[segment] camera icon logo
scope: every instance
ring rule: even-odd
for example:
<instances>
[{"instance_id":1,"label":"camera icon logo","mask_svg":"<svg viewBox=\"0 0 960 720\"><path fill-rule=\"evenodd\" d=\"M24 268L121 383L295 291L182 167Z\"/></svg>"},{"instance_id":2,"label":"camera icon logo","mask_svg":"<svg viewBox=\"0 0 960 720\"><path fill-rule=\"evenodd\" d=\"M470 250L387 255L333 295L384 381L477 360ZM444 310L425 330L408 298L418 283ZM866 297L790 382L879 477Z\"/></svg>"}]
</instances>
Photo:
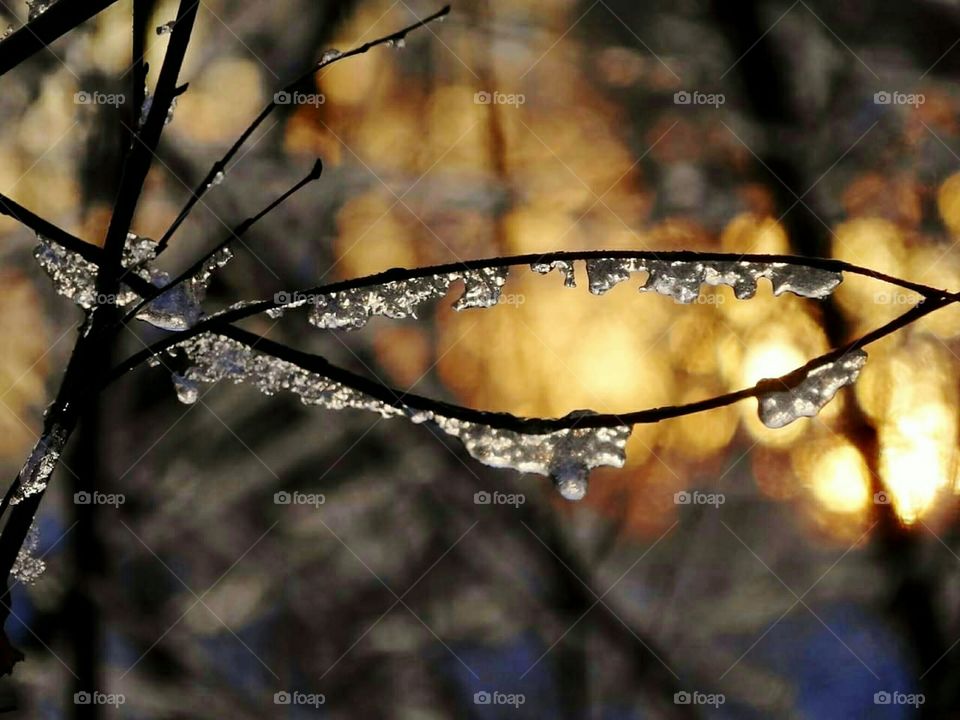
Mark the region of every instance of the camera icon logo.
<instances>
[{"instance_id":1,"label":"camera icon logo","mask_svg":"<svg viewBox=\"0 0 960 720\"><path fill-rule=\"evenodd\" d=\"M474 96L474 104L487 105L491 104L493 98L491 93L486 91L477 91Z\"/></svg>"},{"instance_id":2,"label":"camera icon logo","mask_svg":"<svg viewBox=\"0 0 960 720\"><path fill-rule=\"evenodd\" d=\"M91 96L89 92L85 91L77 91L74 95L74 100L75 104L83 104L83 105L91 103Z\"/></svg>"},{"instance_id":3,"label":"camera icon logo","mask_svg":"<svg viewBox=\"0 0 960 720\"><path fill-rule=\"evenodd\" d=\"M91 504L92 498L91 494L86 491L81 491L74 494L74 503L80 505L86 505Z\"/></svg>"},{"instance_id":4,"label":"camera icon logo","mask_svg":"<svg viewBox=\"0 0 960 720\"><path fill-rule=\"evenodd\" d=\"M474 703L478 705L486 705L491 704L492 698L491 693L484 691L479 691L474 694Z\"/></svg>"},{"instance_id":5,"label":"camera icon logo","mask_svg":"<svg viewBox=\"0 0 960 720\"><path fill-rule=\"evenodd\" d=\"M674 703L680 705L689 705L692 701L692 697L690 693L686 691L679 691L674 694Z\"/></svg>"},{"instance_id":6,"label":"camera icon logo","mask_svg":"<svg viewBox=\"0 0 960 720\"><path fill-rule=\"evenodd\" d=\"M684 505L691 504L692 497L690 491L679 491L674 494L674 503L678 505Z\"/></svg>"},{"instance_id":7,"label":"camera icon logo","mask_svg":"<svg viewBox=\"0 0 960 720\"><path fill-rule=\"evenodd\" d=\"M283 91L279 91L274 94L274 103L278 105L287 105L291 104L292 100L292 96L289 92Z\"/></svg>"},{"instance_id":8,"label":"camera icon logo","mask_svg":"<svg viewBox=\"0 0 960 720\"><path fill-rule=\"evenodd\" d=\"M890 92L886 91L880 91L874 94L874 100L875 104L886 105L891 104L892 100L892 96Z\"/></svg>"},{"instance_id":9,"label":"camera icon logo","mask_svg":"<svg viewBox=\"0 0 960 720\"><path fill-rule=\"evenodd\" d=\"M891 694L886 691L879 691L874 694L874 703L880 705L887 705L891 704L892 698Z\"/></svg>"},{"instance_id":10,"label":"camera icon logo","mask_svg":"<svg viewBox=\"0 0 960 720\"><path fill-rule=\"evenodd\" d=\"M674 94L674 103L678 105L687 105L691 104L692 100L692 96L690 92L683 90L684 91L679 91Z\"/></svg>"},{"instance_id":11,"label":"camera icon logo","mask_svg":"<svg viewBox=\"0 0 960 720\"><path fill-rule=\"evenodd\" d=\"M90 693L86 691L82 691L74 693L73 699L75 704L82 705L89 705L92 701L92 697Z\"/></svg>"},{"instance_id":12,"label":"camera icon logo","mask_svg":"<svg viewBox=\"0 0 960 720\"><path fill-rule=\"evenodd\" d=\"M283 291L274 294L274 302L280 304L286 305L292 301L292 297L290 293Z\"/></svg>"},{"instance_id":13,"label":"camera icon logo","mask_svg":"<svg viewBox=\"0 0 960 720\"><path fill-rule=\"evenodd\" d=\"M874 494L873 499L874 504L881 505L887 505L891 503L891 499L886 491L879 491Z\"/></svg>"},{"instance_id":14,"label":"camera icon logo","mask_svg":"<svg viewBox=\"0 0 960 720\"><path fill-rule=\"evenodd\" d=\"M487 505L491 504L492 500L492 496L490 492L486 491L479 491L474 494L474 503L478 505Z\"/></svg>"},{"instance_id":15,"label":"camera icon logo","mask_svg":"<svg viewBox=\"0 0 960 720\"><path fill-rule=\"evenodd\" d=\"M280 491L274 494L274 503L281 505L288 505L292 502L292 497L290 493L286 491Z\"/></svg>"},{"instance_id":16,"label":"camera icon logo","mask_svg":"<svg viewBox=\"0 0 960 720\"><path fill-rule=\"evenodd\" d=\"M286 691L280 691L275 693L273 698L274 704L287 705L291 704L291 694Z\"/></svg>"}]
</instances>

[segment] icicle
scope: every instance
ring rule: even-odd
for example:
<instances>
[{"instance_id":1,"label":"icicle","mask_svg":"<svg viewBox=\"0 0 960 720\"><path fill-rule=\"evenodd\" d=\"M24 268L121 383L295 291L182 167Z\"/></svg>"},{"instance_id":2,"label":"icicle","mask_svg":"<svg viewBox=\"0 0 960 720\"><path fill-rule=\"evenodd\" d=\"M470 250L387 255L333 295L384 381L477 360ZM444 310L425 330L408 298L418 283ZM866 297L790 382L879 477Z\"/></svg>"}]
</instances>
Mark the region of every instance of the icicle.
<instances>
[{"instance_id":1,"label":"icicle","mask_svg":"<svg viewBox=\"0 0 960 720\"><path fill-rule=\"evenodd\" d=\"M569 464L556 469L552 475L555 486L561 496L570 501L578 501L583 499L586 495L588 487L589 472L587 468L578 464Z\"/></svg>"},{"instance_id":2,"label":"icicle","mask_svg":"<svg viewBox=\"0 0 960 720\"><path fill-rule=\"evenodd\" d=\"M165 35L171 33L177 21L170 21L162 25L156 27L156 34L159 36Z\"/></svg>"},{"instance_id":3,"label":"icicle","mask_svg":"<svg viewBox=\"0 0 960 720\"><path fill-rule=\"evenodd\" d=\"M457 311L470 308L487 308L497 304L500 298L502 288L505 283L509 271L509 267L491 267L457 273L457 278L462 279L465 284L464 294L453 305L453 309Z\"/></svg>"},{"instance_id":4,"label":"icicle","mask_svg":"<svg viewBox=\"0 0 960 720\"><path fill-rule=\"evenodd\" d=\"M645 271L649 275L639 290L656 292L671 297L679 303L692 303L698 298L702 284L731 286L738 299L749 299L755 295L759 278L765 277L771 281L775 296L788 291L803 297L821 299L832 293L843 279L840 272L784 263L759 263L743 261L672 261L652 259L620 259L602 258L587 260L587 269L591 293L600 295L606 292L618 283L628 279L631 273Z\"/></svg>"},{"instance_id":5,"label":"icicle","mask_svg":"<svg viewBox=\"0 0 960 720\"><path fill-rule=\"evenodd\" d=\"M49 9L54 3L49 0L27 0L28 12L28 21L34 21Z\"/></svg>"},{"instance_id":6,"label":"icicle","mask_svg":"<svg viewBox=\"0 0 960 720\"><path fill-rule=\"evenodd\" d=\"M11 568L11 573L16 580L24 584L31 584L38 580L46 568L46 563L36 555L39 544L39 532L36 519L29 529L23 543Z\"/></svg>"},{"instance_id":7,"label":"icicle","mask_svg":"<svg viewBox=\"0 0 960 720\"><path fill-rule=\"evenodd\" d=\"M179 401L185 404L192 404L196 403L199 397L199 387L198 383L184 376L177 373L172 373L172 379L177 395Z\"/></svg>"},{"instance_id":8,"label":"icicle","mask_svg":"<svg viewBox=\"0 0 960 720\"><path fill-rule=\"evenodd\" d=\"M406 47L406 39L403 37L401 37L396 40L395 46L399 49L402 49Z\"/></svg>"},{"instance_id":9,"label":"icicle","mask_svg":"<svg viewBox=\"0 0 960 720\"><path fill-rule=\"evenodd\" d=\"M789 390L770 392L759 396L758 414L765 426L772 428L781 428L802 417L815 417L822 408L832 399L840 388L854 383L867 360L867 354L861 350L856 350L836 361L824 364L810 371L802 382Z\"/></svg>"},{"instance_id":10,"label":"icicle","mask_svg":"<svg viewBox=\"0 0 960 720\"><path fill-rule=\"evenodd\" d=\"M207 185L208 188L219 186L223 181L225 176L223 171L218 171Z\"/></svg>"},{"instance_id":11,"label":"icicle","mask_svg":"<svg viewBox=\"0 0 960 720\"><path fill-rule=\"evenodd\" d=\"M570 288L576 287L575 272L572 262L564 260L555 260L548 263L532 263L530 267L532 271L540 274L547 274L554 270L558 270L564 274L564 286Z\"/></svg>"}]
</instances>

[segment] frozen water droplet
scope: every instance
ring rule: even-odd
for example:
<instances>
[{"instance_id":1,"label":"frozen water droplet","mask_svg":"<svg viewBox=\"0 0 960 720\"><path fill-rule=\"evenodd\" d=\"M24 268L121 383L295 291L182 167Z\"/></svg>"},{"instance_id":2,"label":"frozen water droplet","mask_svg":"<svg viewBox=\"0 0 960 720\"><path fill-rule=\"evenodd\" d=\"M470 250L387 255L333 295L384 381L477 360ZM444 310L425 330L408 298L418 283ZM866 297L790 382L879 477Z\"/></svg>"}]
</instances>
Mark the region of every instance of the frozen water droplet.
<instances>
[{"instance_id":1,"label":"frozen water droplet","mask_svg":"<svg viewBox=\"0 0 960 720\"><path fill-rule=\"evenodd\" d=\"M223 182L224 178L224 174L222 171L218 171L211 180L208 184L208 188L213 187L219 186Z\"/></svg>"},{"instance_id":2,"label":"frozen water droplet","mask_svg":"<svg viewBox=\"0 0 960 720\"><path fill-rule=\"evenodd\" d=\"M401 37L396 40L395 46L399 49L405 48L406 45L406 41L405 37Z\"/></svg>"},{"instance_id":3,"label":"frozen water droplet","mask_svg":"<svg viewBox=\"0 0 960 720\"><path fill-rule=\"evenodd\" d=\"M342 52L337 49L329 49L324 51L320 59L320 63L328 63L342 56Z\"/></svg>"},{"instance_id":4,"label":"frozen water droplet","mask_svg":"<svg viewBox=\"0 0 960 720\"><path fill-rule=\"evenodd\" d=\"M0 36L0 40L6 39L8 37L13 34L14 30L14 26L10 23Z\"/></svg>"},{"instance_id":5,"label":"frozen water droplet","mask_svg":"<svg viewBox=\"0 0 960 720\"><path fill-rule=\"evenodd\" d=\"M565 287L572 288L576 287L575 272L572 262L564 260L555 260L548 263L531 263L531 270L540 274L547 274L553 270L558 270L564 274L564 283Z\"/></svg>"},{"instance_id":6,"label":"frozen water droplet","mask_svg":"<svg viewBox=\"0 0 960 720\"><path fill-rule=\"evenodd\" d=\"M477 270L470 270L458 273L457 276L465 282L465 288L463 294L453 305L453 309L457 311L470 308L490 308L498 302L509 271L509 267L491 267Z\"/></svg>"},{"instance_id":7,"label":"frozen water droplet","mask_svg":"<svg viewBox=\"0 0 960 720\"><path fill-rule=\"evenodd\" d=\"M580 501L587 495L589 472L587 468L576 464L565 464L554 471L552 476L555 486L562 497L570 501Z\"/></svg>"},{"instance_id":8,"label":"frozen water droplet","mask_svg":"<svg viewBox=\"0 0 960 720\"><path fill-rule=\"evenodd\" d=\"M159 36L165 35L171 33L175 25L175 21L170 21L162 25L156 27L156 34Z\"/></svg>"},{"instance_id":9,"label":"frozen water droplet","mask_svg":"<svg viewBox=\"0 0 960 720\"><path fill-rule=\"evenodd\" d=\"M171 102L168 108L166 116L164 120L164 125L169 125L172 121L174 116L174 112L178 101L178 97L174 97Z\"/></svg>"},{"instance_id":10,"label":"frozen water droplet","mask_svg":"<svg viewBox=\"0 0 960 720\"><path fill-rule=\"evenodd\" d=\"M141 310L136 317L161 329L172 331L181 331L192 327L204 314L201 305L206 295L206 290L213 273L232 259L233 255L229 248L225 247L220 249L205 261L196 274L159 295ZM161 287L169 282L169 275L160 271L154 271L150 281L157 287Z\"/></svg>"},{"instance_id":11,"label":"frozen water droplet","mask_svg":"<svg viewBox=\"0 0 960 720\"><path fill-rule=\"evenodd\" d=\"M196 403L199 397L199 387L197 383L185 376L177 373L172 373L172 379L176 392L179 401L185 404L192 404Z\"/></svg>"},{"instance_id":12,"label":"frozen water droplet","mask_svg":"<svg viewBox=\"0 0 960 720\"><path fill-rule=\"evenodd\" d=\"M867 359L867 354L861 350L856 350L835 361L824 364L810 371L804 380L789 390L769 392L759 396L758 414L765 426L772 428L781 428L802 417L815 417L819 412L836 394L843 386L854 384Z\"/></svg>"},{"instance_id":13,"label":"frozen water droplet","mask_svg":"<svg viewBox=\"0 0 960 720\"><path fill-rule=\"evenodd\" d=\"M393 39L388 39L385 44L389 47L394 47L395 45L395 40Z\"/></svg>"},{"instance_id":14,"label":"frozen water droplet","mask_svg":"<svg viewBox=\"0 0 960 720\"><path fill-rule=\"evenodd\" d=\"M631 273L642 269L636 260L629 258L622 259L618 258L599 258L586 260L586 266L589 290L592 294L599 295L604 294L618 284L628 279Z\"/></svg>"}]
</instances>

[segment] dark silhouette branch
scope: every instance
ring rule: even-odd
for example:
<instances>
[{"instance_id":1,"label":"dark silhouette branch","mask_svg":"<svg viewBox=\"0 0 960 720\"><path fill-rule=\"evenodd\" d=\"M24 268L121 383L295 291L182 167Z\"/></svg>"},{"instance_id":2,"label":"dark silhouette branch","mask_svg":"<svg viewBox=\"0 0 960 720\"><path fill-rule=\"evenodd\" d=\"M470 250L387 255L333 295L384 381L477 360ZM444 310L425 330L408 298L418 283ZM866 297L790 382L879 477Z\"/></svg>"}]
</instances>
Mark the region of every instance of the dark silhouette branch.
<instances>
[{"instance_id":1,"label":"dark silhouette branch","mask_svg":"<svg viewBox=\"0 0 960 720\"><path fill-rule=\"evenodd\" d=\"M82 23L113 4L117 0L69 0L55 3L35 19L27 23L0 43L0 75L4 74Z\"/></svg>"}]
</instances>

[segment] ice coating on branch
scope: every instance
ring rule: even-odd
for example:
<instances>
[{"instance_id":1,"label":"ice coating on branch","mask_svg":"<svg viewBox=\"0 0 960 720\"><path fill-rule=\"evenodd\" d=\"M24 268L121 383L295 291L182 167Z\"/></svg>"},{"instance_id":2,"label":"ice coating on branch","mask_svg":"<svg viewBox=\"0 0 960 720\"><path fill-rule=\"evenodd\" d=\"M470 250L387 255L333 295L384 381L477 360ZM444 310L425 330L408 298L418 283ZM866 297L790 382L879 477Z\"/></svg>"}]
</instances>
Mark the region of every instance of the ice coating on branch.
<instances>
[{"instance_id":1,"label":"ice coating on branch","mask_svg":"<svg viewBox=\"0 0 960 720\"><path fill-rule=\"evenodd\" d=\"M39 544L39 532L36 519L29 529L23 543L11 568L11 575L23 584L31 584L38 580L46 568L45 562L36 555Z\"/></svg>"},{"instance_id":2,"label":"ice coating on branch","mask_svg":"<svg viewBox=\"0 0 960 720\"><path fill-rule=\"evenodd\" d=\"M186 330L197 322L204 314L201 305L206 295L206 291L214 271L224 266L233 258L233 253L225 246L211 256L194 275L161 294L136 314L137 319L147 322L161 329L172 331ZM152 271L151 282L156 286L161 287L171 281L168 274L161 271Z\"/></svg>"},{"instance_id":3,"label":"ice coating on branch","mask_svg":"<svg viewBox=\"0 0 960 720\"><path fill-rule=\"evenodd\" d=\"M434 416L433 421L446 433L459 438L470 455L482 463L492 467L511 468L521 472L534 473L552 477L562 496L569 500L579 500L586 495L588 470L600 466L622 467L625 461L625 446L632 429L628 426L608 428L578 428L566 429L547 434L526 434L452 418Z\"/></svg>"},{"instance_id":4,"label":"ice coating on branch","mask_svg":"<svg viewBox=\"0 0 960 720\"><path fill-rule=\"evenodd\" d=\"M385 403L367 394L286 361L261 353L227 337L211 333L204 333L172 346L167 352L174 356L182 352L191 364L184 374L172 374L179 399L186 403L195 402L200 384L229 380L235 383L250 383L268 396L283 391L294 392L304 404L336 410L351 408L375 412L384 417L406 417L414 423L433 422L444 432L460 440L469 454L486 465L551 476L564 498L579 500L586 494L588 472L598 466L622 467L625 461L625 446L632 429L629 425L610 428L571 428L545 434L528 434L438 415L430 411ZM577 411L576 416L587 415L590 411Z\"/></svg>"},{"instance_id":5,"label":"ice coating on branch","mask_svg":"<svg viewBox=\"0 0 960 720\"><path fill-rule=\"evenodd\" d=\"M714 260L701 261L624 258L602 258L586 260L590 291L595 294L603 294L635 272L647 272L648 276L640 290L656 292L671 297L678 303L692 303L698 298L702 284L731 286L737 299L749 299L756 294L758 280L765 277L771 281L775 296L788 291L803 297L821 299L832 293L842 280L841 272L785 263Z\"/></svg>"},{"instance_id":6,"label":"ice coating on branch","mask_svg":"<svg viewBox=\"0 0 960 720\"><path fill-rule=\"evenodd\" d=\"M544 262L535 263L531 263L530 267L532 271L541 274L547 274L556 269L564 274L564 286L570 288L576 287L575 274L573 262L565 260L554 260L548 263Z\"/></svg>"},{"instance_id":7,"label":"ice coating on branch","mask_svg":"<svg viewBox=\"0 0 960 720\"><path fill-rule=\"evenodd\" d=\"M444 297L457 275L447 274L409 280L393 281L366 288L360 288L316 296L309 321L317 327L328 329L355 329L363 327L371 316L382 316L394 319L416 318L419 307L428 301ZM294 307L307 301L295 296L285 307Z\"/></svg>"},{"instance_id":8,"label":"ice coating on branch","mask_svg":"<svg viewBox=\"0 0 960 720\"><path fill-rule=\"evenodd\" d=\"M340 50L336 49L329 49L324 51L320 58L319 63L324 64L334 61L338 58L343 54Z\"/></svg>"},{"instance_id":9,"label":"ice coating on branch","mask_svg":"<svg viewBox=\"0 0 960 720\"><path fill-rule=\"evenodd\" d=\"M34 256L41 267L51 279L58 294L65 296L88 311L96 305L108 303L114 298L98 298L96 288L97 265L85 259L79 254L39 235L39 242L34 251ZM131 233L127 237L121 262L123 267L130 270L146 280L150 280L150 273L143 266L156 255L156 243L151 239L137 236ZM138 296L123 284L115 302L121 307L132 302Z\"/></svg>"},{"instance_id":10,"label":"ice coating on branch","mask_svg":"<svg viewBox=\"0 0 960 720\"><path fill-rule=\"evenodd\" d=\"M443 297L455 281L463 279L465 286L463 294L453 305L454 310L491 307L499 301L502 287L507 279L508 267L496 267L434 275L425 277L386 282L375 286L352 289L314 296L278 294L277 298L284 305L270 311L271 317L278 317L284 310L312 302L310 322L318 327L326 329L357 329L363 327L371 316L381 316L393 319L416 318L419 308L427 302Z\"/></svg>"},{"instance_id":11,"label":"ice coating on branch","mask_svg":"<svg viewBox=\"0 0 960 720\"><path fill-rule=\"evenodd\" d=\"M781 428L802 417L815 417L822 408L831 400L842 387L853 384L867 361L867 353L858 349L833 362L821 365L810 371L802 382L789 390L769 392L759 396L758 414L762 422L769 428Z\"/></svg>"},{"instance_id":12,"label":"ice coating on branch","mask_svg":"<svg viewBox=\"0 0 960 720\"><path fill-rule=\"evenodd\" d=\"M44 491L58 462L66 441L66 434L57 424L40 438L19 473L17 488L11 497L10 504L15 505L34 494Z\"/></svg>"},{"instance_id":13,"label":"ice coating on branch","mask_svg":"<svg viewBox=\"0 0 960 720\"><path fill-rule=\"evenodd\" d=\"M229 380L237 384L246 382L251 384L265 394L273 395L285 390L297 394L303 403L338 410L348 408L363 409L378 413L385 417L400 415L403 411L344 385L280 359L258 352L235 340L211 333L204 333L176 345L170 351L180 348L191 362L191 367L175 381L181 401L189 401L192 394L181 392L184 384L216 383L222 380Z\"/></svg>"}]
</instances>

